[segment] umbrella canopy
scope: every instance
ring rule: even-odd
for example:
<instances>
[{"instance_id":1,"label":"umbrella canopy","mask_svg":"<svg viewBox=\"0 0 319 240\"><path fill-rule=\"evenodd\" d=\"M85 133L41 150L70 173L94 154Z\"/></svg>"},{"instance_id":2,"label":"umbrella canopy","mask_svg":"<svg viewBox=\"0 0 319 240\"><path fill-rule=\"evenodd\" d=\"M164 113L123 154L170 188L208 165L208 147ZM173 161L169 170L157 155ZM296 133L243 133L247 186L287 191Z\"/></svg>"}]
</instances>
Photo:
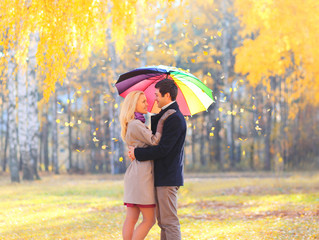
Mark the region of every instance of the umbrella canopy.
<instances>
[{"instance_id":1,"label":"umbrella canopy","mask_svg":"<svg viewBox=\"0 0 319 240\"><path fill-rule=\"evenodd\" d=\"M178 92L176 100L183 115L186 116L190 116L202 111L206 111L210 105L214 102L213 98L212 91L197 78L193 75L183 70L173 67L159 65L161 66L155 66L138 68L121 75L115 85L120 95L125 98L127 94L133 91L139 90L144 92L148 101L148 112L158 113L159 109L155 100L155 87L156 83L164 79L173 79L178 88Z\"/></svg>"}]
</instances>

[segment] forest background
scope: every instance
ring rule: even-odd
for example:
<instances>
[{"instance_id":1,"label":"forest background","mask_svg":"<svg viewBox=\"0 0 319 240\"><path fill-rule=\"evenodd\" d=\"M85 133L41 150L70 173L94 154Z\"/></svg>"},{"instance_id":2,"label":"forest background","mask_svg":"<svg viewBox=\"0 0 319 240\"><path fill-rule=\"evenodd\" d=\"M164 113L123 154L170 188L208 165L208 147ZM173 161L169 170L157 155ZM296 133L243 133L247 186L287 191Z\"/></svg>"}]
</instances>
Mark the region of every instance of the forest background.
<instances>
[{"instance_id":1,"label":"forest background","mask_svg":"<svg viewBox=\"0 0 319 240\"><path fill-rule=\"evenodd\" d=\"M61 1L2 0L0 4L0 160L2 173L10 172L12 182L19 182L21 178L28 180L39 178L39 171L79 173L123 173L129 163L126 154L126 147L120 137L119 110L123 99L119 97L114 85L120 74L138 67L152 65L169 65L188 70L204 82L213 92L215 103L205 112L186 118L188 127L185 149L185 171L190 172L250 171L270 171L313 170L319 167L318 131L319 77L319 50L316 40L319 36L319 3L315 0L258 0L183 0L169 1L141 0L129 1L119 0Z\"/></svg>"}]
</instances>

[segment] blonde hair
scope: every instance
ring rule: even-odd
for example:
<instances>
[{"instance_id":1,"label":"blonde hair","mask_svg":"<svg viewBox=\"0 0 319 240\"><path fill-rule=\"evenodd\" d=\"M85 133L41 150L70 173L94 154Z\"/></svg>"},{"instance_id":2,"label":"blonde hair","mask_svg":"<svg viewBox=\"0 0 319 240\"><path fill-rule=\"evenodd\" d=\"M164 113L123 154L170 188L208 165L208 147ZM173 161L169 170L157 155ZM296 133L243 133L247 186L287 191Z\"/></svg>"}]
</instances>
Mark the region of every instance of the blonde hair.
<instances>
[{"instance_id":1,"label":"blonde hair","mask_svg":"<svg viewBox=\"0 0 319 240\"><path fill-rule=\"evenodd\" d=\"M135 118L135 114L134 114L139 97L145 93L142 91L132 91L126 96L122 105L119 118L120 118L121 130L121 136L123 140L124 141L125 141L125 137L127 132L127 128L128 122L134 119Z\"/></svg>"}]
</instances>

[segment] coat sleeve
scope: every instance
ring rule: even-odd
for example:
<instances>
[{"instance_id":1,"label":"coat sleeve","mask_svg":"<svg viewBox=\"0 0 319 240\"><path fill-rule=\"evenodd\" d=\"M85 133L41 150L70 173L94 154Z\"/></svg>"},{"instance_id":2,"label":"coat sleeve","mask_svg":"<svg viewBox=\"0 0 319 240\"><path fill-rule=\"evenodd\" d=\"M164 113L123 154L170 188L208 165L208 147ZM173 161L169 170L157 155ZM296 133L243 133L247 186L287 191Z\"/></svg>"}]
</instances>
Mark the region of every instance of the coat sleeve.
<instances>
[{"instance_id":1,"label":"coat sleeve","mask_svg":"<svg viewBox=\"0 0 319 240\"><path fill-rule=\"evenodd\" d=\"M166 157L168 155L179 139L183 131L181 128L183 125L180 118L174 114L167 119L164 124L163 130L162 137L158 145L145 148L136 148L134 152L136 159L140 161L145 161L151 159L157 159Z\"/></svg>"},{"instance_id":2,"label":"coat sleeve","mask_svg":"<svg viewBox=\"0 0 319 240\"><path fill-rule=\"evenodd\" d=\"M150 146L157 145L159 142L161 137L161 133L157 132L155 133L157 134L152 134L152 131L148 128L141 122L137 122L136 120L136 123L132 124L131 127L134 128L132 132L132 133L134 136L134 138L142 142L147 144L148 145L152 145Z\"/></svg>"}]
</instances>

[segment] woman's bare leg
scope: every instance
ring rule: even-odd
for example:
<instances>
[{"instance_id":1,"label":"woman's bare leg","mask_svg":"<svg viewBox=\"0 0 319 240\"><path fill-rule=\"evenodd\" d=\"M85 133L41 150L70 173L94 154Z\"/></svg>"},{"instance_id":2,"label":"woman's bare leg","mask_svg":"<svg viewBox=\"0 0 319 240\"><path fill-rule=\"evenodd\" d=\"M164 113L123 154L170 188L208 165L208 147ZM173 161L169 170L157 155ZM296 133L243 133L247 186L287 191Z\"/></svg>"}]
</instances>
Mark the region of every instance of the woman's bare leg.
<instances>
[{"instance_id":1,"label":"woman's bare leg","mask_svg":"<svg viewBox=\"0 0 319 240\"><path fill-rule=\"evenodd\" d=\"M134 231L133 235L132 240L143 240L146 236L152 227L156 222L155 215L155 208L140 208L140 212L141 211L143 216L143 220L137 227Z\"/></svg>"},{"instance_id":2,"label":"woman's bare leg","mask_svg":"<svg viewBox=\"0 0 319 240\"><path fill-rule=\"evenodd\" d=\"M138 207L127 207L126 216L126 218L124 222L122 232L123 240L131 240L132 238L136 222L138 221L140 210Z\"/></svg>"}]
</instances>

